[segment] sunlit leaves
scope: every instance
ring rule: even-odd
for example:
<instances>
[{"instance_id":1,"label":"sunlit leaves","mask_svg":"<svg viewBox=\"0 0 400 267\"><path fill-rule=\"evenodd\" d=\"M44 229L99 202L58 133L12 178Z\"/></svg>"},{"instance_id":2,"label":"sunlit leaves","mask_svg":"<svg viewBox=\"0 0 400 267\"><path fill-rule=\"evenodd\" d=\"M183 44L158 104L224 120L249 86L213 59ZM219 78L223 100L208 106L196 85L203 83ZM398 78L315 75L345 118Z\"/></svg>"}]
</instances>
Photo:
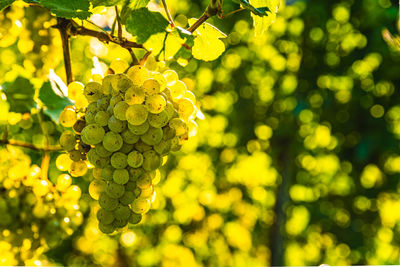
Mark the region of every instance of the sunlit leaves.
<instances>
[{"instance_id":1,"label":"sunlit leaves","mask_svg":"<svg viewBox=\"0 0 400 267\"><path fill-rule=\"evenodd\" d=\"M253 7L258 8L263 8L268 7L270 11L266 11L268 15L260 17L260 16L253 13L251 15L252 19L253 17L253 22L255 30L255 35L257 36L263 34L275 20L277 11L278 11L280 0L250 0L250 3Z\"/></svg>"},{"instance_id":2,"label":"sunlit leaves","mask_svg":"<svg viewBox=\"0 0 400 267\"><path fill-rule=\"evenodd\" d=\"M39 98L45 106L44 111L45 114L49 115L54 121L58 122L58 119L59 115L64 108L64 107L72 104L70 100L66 97L59 96L59 95L54 92L54 90L51 85L50 82L45 82L39 91Z\"/></svg>"},{"instance_id":3,"label":"sunlit leaves","mask_svg":"<svg viewBox=\"0 0 400 267\"><path fill-rule=\"evenodd\" d=\"M268 16L268 12L272 12L271 11L268 6L262 7L257 8L253 6L246 0L234 0L232 1L241 4L243 7L244 8L249 10L254 14L258 16Z\"/></svg>"},{"instance_id":4,"label":"sunlit leaves","mask_svg":"<svg viewBox=\"0 0 400 267\"><path fill-rule=\"evenodd\" d=\"M122 0L93 0L89 1L96 7L97 6L111 6L116 5L124 1Z\"/></svg>"},{"instance_id":5,"label":"sunlit leaves","mask_svg":"<svg viewBox=\"0 0 400 267\"><path fill-rule=\"evenodd\" d=\"M149 2L151 0L126 0L122 8L120 16L121 17L121 21L124 25L126 22L126 20L127 18L133 10L136 10L140 8L145 8Z\"/></svg>"},{"instance_id":6,"label":"sunlit leaves","mask_svg":"<svg viewBox=\"0 0 400 267\"><path fill-rule=\"evenodd\" d=\"M217 59L225 50L225 44L219 39L227 37L226 35L218 29L212 25L204 22L201 26L199 26L193 34L195 35L194 44L192 48L192 53L195 58L200 60L209 61ZM193 19L189 19L189 24L191 25L197 20L192 18Z\"/></svg>"},{"instance_id":7,"label":"sunlit leaves","mask_svg":"<svg viewBox=\"0 0 400 267\"><path fill-rule=\"evenodd\" d=\"M31 108L35 105L33 98L35 91L33 86L28 79L19 77L13 82L7 82L2 85L4 92L10 105L10 111L20 112L21 113L30 112Z\"/></svg>"},{"instance_id":8,"label":"sunlit leaves","mask_svg":"<svg viewBox=\"0 0 400 267\"><path fill-rule=\"evenodd\" d=\"M9 5L11 4L16 0L0 0L0 11Z\"/></svg>"},{"instance_id":9,"label":"sunlit leaves","mask_svg":"<svg viewBox=\"0 0 400 267\"><path fill-rule=\"evenodd\" d=\"M65 18L72 18L76 17L80 19L84 19L89 18L90 14L89 10L90 4L88 0L56 0L58 1L50 0L41 0L40 3L43 6L49 9L53 13L57 16Z\"/></svg>"},{"instance_id":10,"label":"sunlit leaves","mask_svg":"<svg viewBox=\"0 0 400 267\"><path fill-rule=\"evenodd\" d=\"M164 32L169 23L159 12L154 12L150 11L146 8L140 8L132 11L127 19L126 24L126 28L128 32L137 37L137 41L140 43L146 42L151 36L155 34Z\"/></svg>"}]
</instances>

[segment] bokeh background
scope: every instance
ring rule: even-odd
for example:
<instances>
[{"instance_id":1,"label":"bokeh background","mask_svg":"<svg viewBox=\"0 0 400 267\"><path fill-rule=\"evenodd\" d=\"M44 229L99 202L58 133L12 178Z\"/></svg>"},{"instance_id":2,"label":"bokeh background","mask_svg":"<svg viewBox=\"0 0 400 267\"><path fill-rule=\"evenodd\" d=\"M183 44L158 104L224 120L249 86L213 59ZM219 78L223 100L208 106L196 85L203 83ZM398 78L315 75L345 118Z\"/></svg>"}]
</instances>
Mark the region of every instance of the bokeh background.
<instances>
[{"instance_id":1,"label":"bokeh background","mask_svg":"<svg viewBox=\"0 0 400 267\"><path fill-rule=\"evenodd\" d=\"M178 73L199 100L206 119L198 121L198 134L185 144L180 152L172 154L162 170L162 179L156 188L157 198L142 223L114 236L103 235L97 228L95 214L96 202L91 200L86 190L91 178L90 170L84 177L72 178L72 183L81 187L79 221L63 235L57 231L40 238L40 245L32 246L34 237L27 235L19 243L9 238L16 231L2 226L0 240L0 264L103 266L227 266L316 265L324 263L331 265L400 264L400 95L398 91L400 75L400 52L385 42L381 35L384 28L396 35L398 10L394 0L322 0L292 1L282 3L275 22L264 35L254 38L250 15L244 10L222 20L215 18L208 21L229 35L224 41L227 49L217 61L171 60L166 63ZM11 82L21 75L34 83L43 80L51 68L65 80L60 36L51 26L57 23L45 9L16 2L0 15L0 83ZM130 54L115 45L104 44L93 38L80 36L72 40L73 71L77 80L86 82L91 78L94 56L107 65L115 58L130 60ZM7 181L12 167L24 159L19 153L27 155L27 166L41 163L41 154L30 150L21 151L11 147L2 149L0 180L3 196L7 194ZM189 17L200 17L208 1L167 0L178 25L185 26ZM115 12L110 9L93 16L91 20L107 30ZM56 152L51 154L49 179L55 182L62 172L55 167ZM22 128L15 132L22 139L41 143L41 136L25 136ZM9 111L8 124L17 126L22 116ZM238 7L228 1L223 8L228 12ZM54 144L61 130L55 126ZM31 222L13 221L28 227Z\"/></svg>"}]
</instances>

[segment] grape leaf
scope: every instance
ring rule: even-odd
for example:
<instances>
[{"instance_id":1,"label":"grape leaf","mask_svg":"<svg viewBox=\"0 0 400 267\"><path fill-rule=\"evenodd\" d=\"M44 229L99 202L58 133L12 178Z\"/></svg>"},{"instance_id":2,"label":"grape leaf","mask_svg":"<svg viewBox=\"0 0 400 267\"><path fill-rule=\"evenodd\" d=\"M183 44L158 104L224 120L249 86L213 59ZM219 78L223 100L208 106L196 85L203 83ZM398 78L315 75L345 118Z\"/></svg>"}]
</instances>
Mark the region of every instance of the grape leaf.
<instances>
[{"instance_id":1,"label":"grape leaf","mask_svg":"<svg viewBox=\"0 0 400 267\"><path fill-rule=\"evenodd\" d=\"M53 88L52 87L50 82L45 82L39 90L39 98L42 102L44 105L44 113L48 115L52 120L58 123L58 121L59 115L64 108L65 106L72 105L72 103L67 97L61 96L55 93Z\"/></svg>"},{"instance_id":2,"label":"grape leaf","mask_svg":"<svg viewBox=\"0 0 400 267\"><path fill-rule=\"evenodd\" d=\"M122 7L120 16L122 24L126 24L126 20L130 13L134 10L141 8L145 8L149 2L151 0L125 0L125 2L123 6Z\"/></svg>"},{"instance_id":3,"label":"grape leaf","mask_svg":"<svg viewBox=\"0 0 400 267\"><path fill-rule=\"evenodd\" d=\"M250 4L254 7L257 8L261 8L265 9L266 7L269 8L270 12L268 12L268 16L260 16L254 13L250 13L253 20L253 24L255 29L255 35L258 36L264 33L275 20L277 11L278 11L280 0L250 0Z\"/></svg>"},{"instance_id":4,"label":"grape leaf","mask_svg":"<svg viewBox=\"0 0 400 267\"><path fill-rule=\"evenodd\" d=\"M33 99L35 92L34 86L30 82L28 79L22 77L18 77L12 82L7 82L2 85L5 95L6 93L8 103L10 104L10 111L19 112L21 113L30 112L31 108L35 107L35 103Z\"/></svg>"},{"instance_id":5,"label":"grape leaf","mask_svg":"<svg viewBox=\"0 0 400 267\"><path fill-rule=\"evenodd\" d=\"M227 36L217 28L212 25L207 23L204 23L198 27L193 34L195 36L194 43L192 50L192 54L194 58L206 61L211 61L217 59L225 50L225 45L220 39ZM197 20L192 18L193 19L189 19L189 24L192 25Z\"/></svg>"},{"instance_id":6,"label":"grape leaf","mask_svg":"<svg viewBox=\"0 0 400 267\"><path fill-rule=\"evenodd\" d=\"M65 18L74 18L85 19L89 17L91 13L88 11L90 6L89 0L40 0L40 4L48 9L57 16Z\"/></svg>"},{"instance_id":7,"label":"grape leaf","mask_svg":"<svg viewBox=\"0 0 400 267\"><path fill-rule=\"evenodd\" d=\"M14 2L16 0L0 0L0 11L2 10Z\"/></svg>"},{"instance_id":8,"label":"grape leaf","mask_svg":"<svg viewBox=\"0 0 400 267\"><path fill-rule=\"evenodd\" d=\"M137 37L137 42L142 43L146 42L151 36L158 33L165 32L166 28L169 24L168 20L163 17L161 13L149 11L147 8L140 8L132 11L129 15L126 22L126 30L133 35Z\"/></svg>"},{"instance_id":9,"label":"grape leaf","mask_svg":"<svg viewBox=\"0 0 400 267\"><path fill-rule=\"evenodd\" d=\"M113 6L118 4L124 1L122 0L90 0L90 1L93 5L94 7L101 6Z\"/></svg>"},{"instance_id":10,"label":"grape leaf","mask_svg":"<svg viewBox=\"0 0 400 267\"><path fill-rule=\"evenodd\" d=\"M254 14L258 16L268 16L268 12L272 12L271 11L268 6L262 7L257 8L253 6L246 0L231 0L234 2L242 5L242 7L249 10Z\"/></svg>"}]
</instances>

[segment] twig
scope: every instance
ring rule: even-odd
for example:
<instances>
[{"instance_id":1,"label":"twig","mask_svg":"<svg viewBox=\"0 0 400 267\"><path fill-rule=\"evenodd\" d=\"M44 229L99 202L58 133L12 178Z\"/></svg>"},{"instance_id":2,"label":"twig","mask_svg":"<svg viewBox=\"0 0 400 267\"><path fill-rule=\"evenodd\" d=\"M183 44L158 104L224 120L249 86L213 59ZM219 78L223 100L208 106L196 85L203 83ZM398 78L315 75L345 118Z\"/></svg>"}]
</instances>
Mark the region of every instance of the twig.
<instances>
[{"instance_id":1,"label":"twig","mask_svg":"<svg viewBox=\"0 0 400 267\"><path fill-rule=\"evenodd\" d=\"M242 8L241 6L241 8L234 10L230 12L225 15L222 15L220 18L222 19L230 16L238 12L245 10L245 8Z\"/></svg>"},{"instance_id":2,"label":"twig","mask_svg":"<svg viewBox=\"0 0 400 267\"><path fill-rule=\"evenodd\" d=\"M121 40L122 40L122 28L119 15L118 7L116 6L115 5L116 18L118 26L118 39Z\"/></svg>"},{"instance_id":3,"label":"twig","mask_svg":"<svg viewBox=\"0 0 400 267\"><path fill-rule=\"evenodd\" d=\"M187 30L188 31L193 33L196 29L208 19L218 14L220 16L222 13L222 0L211 0L210 4L208 6L204 12L201 16L194 24L190 26Z\"/></svg>"},{"instance_id":4,"label":"twig","mask_svg":"<svg viewBox=\"0 0 400 267\"><path fill-rule=\"evenodd\" d=\"M72 65L70 49L69 37L68 31L69 21L63 18L61 18L57 17L57 23L56 27L60 32L61 37L62 41L63 52L65 69L66 73L67 84L73 82Z\"/></svg>"},{"instance_id":5,"label":"twig","mask_svg":"<svg viewBox=\"0 0 400 267\"><path fill-rule=\"evenodd\" d=\"M174 22L171 14L167 5L166 0L162 0L163 6L165 10L166 14L172 28L176 27L175 26L175 23Z\"/></svg>"},{"instance_id":6,"label":"twig","mask_svg":"<svg viewBox=\"0 0 400 267\"><path fill-rule=\"evenodd\" d=\"M145 65L146 62L149 56L151 55L152 51L150 51L146 52L146 53L140 61L140 65Z\"/></svg>"},{"instance_id":7,"label":"twig","mask_svg":"<svg viewBox=\"0 0 400 267\"><path fill-rule=\"evenodd\" d=\"M7 140L2 139L1 141L0 139L0 144L5 145L9 145L21 147L39 151L50 152L58 151L62 151L62 148L59 146L54 146L50 145L45 147L38 147L34 145L33 144L18 140L11 139L7 139Z\"/></svg>"},{"instance_id":8,"label":"twig","mask_svg":"<svg viewBox=\"0 0 400 267\"><path fill-rule=\"evenodd\" d=\"M132 49L133 48L127 48L127 49L129 52L132 58L132 61L131 66L135 65L139 65L140 63L138 59L134 53Z\"/></svg>"}]
</instances>

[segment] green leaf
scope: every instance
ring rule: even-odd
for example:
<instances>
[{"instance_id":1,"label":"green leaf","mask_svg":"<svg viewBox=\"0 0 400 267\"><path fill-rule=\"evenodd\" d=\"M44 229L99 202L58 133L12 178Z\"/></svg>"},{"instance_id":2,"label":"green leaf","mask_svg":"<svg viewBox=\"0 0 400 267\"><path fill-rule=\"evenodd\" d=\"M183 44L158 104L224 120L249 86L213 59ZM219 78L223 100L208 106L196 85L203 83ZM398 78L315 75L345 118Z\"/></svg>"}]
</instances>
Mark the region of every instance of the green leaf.
<instances>
[{"instance_id":1,"label":"green leaf","mask_svg":"<svg viewBox=\"0 0 400 267\"><path fill-rule=\"evenodd\" d=\"M40 0L40 4L48 9L57 16L69 19L70 18L74 18L85 19L89 17L91 13L88 11L90 6L89 0Z\"/></svg>"},{"instance_id":2,"label":"green leaf","mask_svg":"<svg viewBox=\"0 0 400 267\"><path fill-rule=\"evenodd\" d=\"M5 95L6 93L8 103L10 104L10 111L18 112L21 113L30 112L31 108L35 107L35 103L33 99L35 92L34 86L30 82L28 79L21 77L17 77L14 82L7 82L2 85Z\"/></svg>"},{"instance_id":3,"label":"green leaf","mask_svg":"<svg viewBox=\"0 0 400 267\"><path fill-rule=\"evenodd\" d=\"M119 4L124 1L122 0L91 0L90 2L92 3L94 7L101 6L114 6Z\"/></svg>"},{"instance_id":4,"label":"green leaf","mask_svg":"<svg viewBox=\"0 0 400 267\"><path fill-rule=\"evenodd\" d=\"M0 11L2 10L14 2L16 0L0 0Z\"/></svg>"},{"instance_id":5,"label":"green leaf","mask_svg":"<svg viewBox=\"0 0 400 267\"><path fill-rule=\"evenodd\" d=\"M250 3L253 7L258 8L263 8L263 9L267 8L271 11L269 13L268 11L268 16L264 16L260 17L261 16L254 14L256 13L251 13L251 17L253 18L253 23L255 30L255 35L258 36L264 33L275 20L277 11L278 11L280 0L250 0Z\"/></svg>"},{"instance_id":6,"label":"green leaf","mask_svg":"<svg viewBox=\"0 0 400 267\"><path fill-rule=\"evenodd\" d=\"M166 28L169 24L168 20L167 20L158 12L152 12L145 8L139 8L141 9L134 10L130 13L127 19L126 24L126 28L128 32L137 37L137 42L142 43L146 42L152 35L159 33L165 32Z\"/></svg>"},{"instance_id":7,"label":"green leaf","mask_svg":"<svg viewBox=\"0 0 400 267\"><path fill-rule=\"evenodd\" d=\"M271 12L270 8L267 6L263 7L259 7L257 8L252 5L246 0L231 0L234 2L242 5L244 8L249 10L254 14L258 16L268 16L268 12L272 13Z\"/></svg>"},{"instance_id":8,"label":"green leaf","mask_svg":"<svg viewBox=\"0 0 400 267\"><path fill-rule=\"evenodd\" d=\"M64 108L65 106L72 105L72 103L67 97L56 94L50 82L45 82L39 91L39 99L41 100L45 107L44 109L44 113L51 117L53 121L58 122L59 115Z\"/></svg>"},{"instance_id":9,"label":"green leaf","mask_svg":"<svg viewBox=\"0 0 400 267\"><path fill-rule=\"evenodd\" d=\"M192 54L194 58L206 61L211 61L217 59L225 50L225 45L220 39L227 36L217 28L212 25L207 23L203 23L198 27L194 33L193 33L195 37L194 42L192 49ZM196 19L191 18L193 19L189 19L189 24L191 25L195 23Z\"/></svg>"},{"instance_id":10,"label":"green leaf","mask_svg":"<svg viewBox=\"0 0 400 267\"><path fill-rule=\"evenodd\" d=\"M125 0L125 2L123 6L122 7L121 13L120 15L121 21L124 25L126 22L126 20L130 13L134 10L136 10L140 8L145 8L149 2L151 0Z\"/></svg>"}]
</instances>

